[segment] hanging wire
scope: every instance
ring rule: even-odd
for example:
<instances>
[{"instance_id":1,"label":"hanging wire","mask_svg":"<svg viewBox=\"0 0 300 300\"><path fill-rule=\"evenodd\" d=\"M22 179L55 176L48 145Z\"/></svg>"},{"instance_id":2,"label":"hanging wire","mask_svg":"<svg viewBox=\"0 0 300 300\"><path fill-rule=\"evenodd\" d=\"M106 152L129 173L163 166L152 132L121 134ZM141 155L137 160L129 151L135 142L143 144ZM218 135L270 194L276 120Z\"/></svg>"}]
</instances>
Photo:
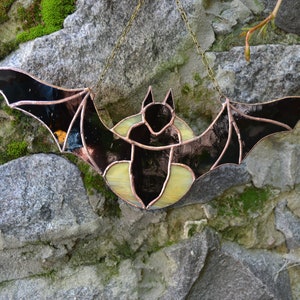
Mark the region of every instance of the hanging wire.
<instances>
[{"instance_id":1,"label":"hanging wire","mask_svg":"<svg viewBox=\"0 0 300 300\"><path fill-rule=\"evenodd\" d=\"M214 72L209 63L206 54L205 56L205 51L203 50L198 41L196 35L191 26L186 13L180 0L176 0L176 4L177 8L180 13L181 17L182 18L184 22L188 32L196 48L197 54L200 56L204 66L207 69L208 75L212 82L216 91L217 91L221 98L225 97L219 84L216 78L215 77Z\"/></svg>"},{"instance_id":2,"label":"hanging wire","mask_svg":"<svg viewBox=\"0 0 300 300\"><path fill-rule=\"evenodd\" d=\"M141 8L144 3L144 0L139 0L131 16L123 30L110 54L106 60L102 71L99 76L98 86L102 83L107 72L110 68L114 61L116 55L120 48L124 42L128 33L130 30L134 21L138 14Z\"/></svg>"},{"instance_id":3,"label":"hanging wire","mask_svg":"<svg viewBox=\"0 0 300 300\"><path fill-rule=\"evenodd\" d=\"M215 89L221 97L224 97L222 90L216 78L215 77L214 72L209 63L204 51L200 45L197 39L196 35L191 26L186 13L180 0L176 0L176 5L179 12L184 22L188 32L191 37L194 44L196 48L197 54L200 56L203 63L213 84ZM102 83L107 72L110 68L114 61L116 55L120 48L124 42L141 8L144 3L144 0L138 0L138 2L126 25L123 30L110 54L107 58L105 62L104 67L102 71L99 76L99 80L97 86L99 87Z\"/></svg>"}]
</instances>

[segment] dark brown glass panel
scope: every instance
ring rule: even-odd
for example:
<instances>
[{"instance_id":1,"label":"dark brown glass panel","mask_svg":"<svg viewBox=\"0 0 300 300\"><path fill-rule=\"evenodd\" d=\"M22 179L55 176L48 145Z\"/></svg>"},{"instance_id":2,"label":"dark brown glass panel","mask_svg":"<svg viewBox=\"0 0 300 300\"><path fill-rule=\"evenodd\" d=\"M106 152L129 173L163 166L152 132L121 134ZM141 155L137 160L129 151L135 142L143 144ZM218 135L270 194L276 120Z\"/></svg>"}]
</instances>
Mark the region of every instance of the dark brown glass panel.
<instances>
[{"instance_id":1,"label":"dark brown glass panel","mask_svg":"<svg viewBox=\"0 0 300 300\"><path fill-rule=\"evenodd\" d=\"M196 177L200 176L206 172L210 170L210 169L221 154L225 146L228 136L228 122L227 111L225 110L219 117L217 121L201 136L191 142L185 144L177 147L174 150L174 162L181 163L189 166L195 173Z\"/></svg>"},{"instance_id":2,"label":"dark brown glass panel","mask_svg":"<svg viewBox=\"0 0 300 300\"><path fill-rule=\"evenodd\" d=\"M69 90L45 84L22 71L10 69L0 69L0 89L11 107L21 109L38 119L55 135L59 131L65 134L67 140L56 138L61 151L71 151L93 166L102 175L108 165L122 161L131 162L131 183L136 193L142 200L146 206L160 195L168 177L170 163L180 163L191 168L195 174L196 178L208 172L219 165L227 163L240 163L256 144L265 137L276 132L291 130L299 120L300 112L300 97L289 97L272 101L262 104L241 104L232 102L227 99L219 116L207 129L203 134L191 140L180 144L178 129L171 123L175 113L169 109L173 107L172 95L170 91L162 104L153 102L151 87L142 105L142 112L146 123L133 124L129 131L129 138L123 137L116 138L111 130L105 127L98 115L88 89Z\"/></svg>"},{"instance_id":3,"label":"dark brown glass panel","mask_svg":"<svg viewBox=\"0 0 300 300\"><path fill-rule=\"evenodd\" d=\"M0 88L8 99L10 104L12 104L21 100L37 100L42 101L62 99L75 94L75 91L68 91L50 86L41 82L36 80L30 76L25 73L21 72L11 69L0 69Z\"/></svg>"},{"instance_id":4,"label":"dark brown glass panel","mask_svg":"<svg viewBox=\"0 0 300 300\"><path fill-rule=\"evenodd\" d=\"M158 132L162 130L171 120L172 118L172 114L170 110L167 106L160 104L153 104L146 108L145 113L145 118L148 123L154 132Z\"/></svg>"},{"instance_id":5,"label":"dark brown glass panel","mask_svg":"<svg viewBox=\"0 0 300 300\"><path fill-rule=\"evenodd\" d=\"M137 194L142 200L145 206L158 197L162 190L163 186L168 174L169 154L170 150L156 151L143 149L136 146L134 149L134 157L132 163L131 170L133 177L133 182L135 190Z\"/></svg>"},{"instance_id":6,"label":"dark brown glass panel","mask_svg":"<svg viewBox=\"0 0 300 300\"><path fill-rule=\"evenodd\" d=\"M83 123L83 127L86 146L89 153L101 171L103 172L108 165L114 161L121 160L131 160L131 145L127 142L121 139L115 139L111 131L106 128L100 120L94 105L91 99L89 98L86 105L85 109L85 113Z\"/></svg>"}]
</instances>

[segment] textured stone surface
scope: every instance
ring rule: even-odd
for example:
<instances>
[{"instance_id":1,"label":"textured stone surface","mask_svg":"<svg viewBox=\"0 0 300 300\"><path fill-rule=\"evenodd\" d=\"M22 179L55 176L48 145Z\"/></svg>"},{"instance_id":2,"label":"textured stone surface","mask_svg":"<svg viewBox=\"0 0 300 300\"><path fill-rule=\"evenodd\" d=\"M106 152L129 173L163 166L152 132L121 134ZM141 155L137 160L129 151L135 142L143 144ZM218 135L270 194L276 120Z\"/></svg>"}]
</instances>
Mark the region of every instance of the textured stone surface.
<instances>
[{"instance_id":1,"label":"textured stone surface","mask_svg":"<svg viewBox=\"0 0 300 300\"><path fill-rule=\"evenodd\" d=\"M277 26L286 31L300 35L300 22L299 18L300 10L300 2L291 0L283 0L282 4L281 5L275 22Z\"/></svg>"},{"instance_id":2,"label":"textured stone surface","mask_svg":"<svg viewBox=\"0 0 300 300\"><path fill-rule=\"evenodd\" d=\"M10 203L11 210L7 210L8 204L1 206L1 242L0 261L2 268L1 281L9 281L0 289L0 294L3 299L10 297L14 299L27 298L39 299L43 297L47 299L79 298L90 299L97 297L103 299L127 299L129 294L133 300L144 296L150 299L197 299L200 294L202 299L211 299L221 296L225 299L237 299L250 296L254 299L280 299L281 294L290 300L290 288L286 271L281 272L274 283L274 273L281 268L284 262L278 256L259 251L247 251L231 243L224 243L220 249L218 236L212 231L207 230L181 242L150 252L147 240L151 238L168 241L165 220L166 212L149 213L132 209L125 204L121 205L122 215L120 219L100 218L93 213L87 201L79 174L75 167L64 159L54 155L45 155L41 154L23 158L1 166L1 198L3 203ZM53 218L45 223L45 209L40 209L43 205L51 208ZM118 251L113 244L118 240L121 246L124 240L128 241ZM16 187L14 195L9 192L12 180ZM90 257L94 251L99 251L99 259ZM13 212L18 213L19 218L12 218ZM57 202L61 204L62 197L65 202L56 208ZM20 204L23 208L22 213L18 212ZM130 245L131 250L123 250ZM122 257L119 251L123 251Z\"/></svg>"},{"instance_id":3,"label":"textured stone surface","mask_svg":"<svg viewBox=\"0 0 300 300\"><path fill-rule=\"evenodd\" d=\"M206 267L194 285L189 294L188 299L238 299L292 299L287 273L280 274L276 279L273 274L280 270L284 262L279 256L269 254L263 251L247 251L231 243L224 243L222 247L213 251L207 261Z\"/></svg>"},{"instance_id":4,"label":"textured stone surface","mask_svg":"<svg viewBox=\"0 0 300 300\"><path fill-rule=\"evenodd\" d=\"M300 151L299 144L299 139L300 127L298 125L292 132L276 134L263 141L253 149L246 161L247 169L252 176L253 183L258 187L267 186L269 185L273 187L279 188L282 190L289 190L294 188L299 182L300 169L299 152ZM261 162L258 165L257 161Z\"/></svg>"},{"instance_id":5,"label":"textured stone surface","mask_svg":"<svg viewBox=\"0 0 300 300\"><path fill-rule=\"evenodd\" d=\"M233 100L239 102L247 102L252 103L269 101L273 99L284 97L288 95L299 95L300 91L299 85L300 77L300 45L285 46L281 45L263 45L259 46L251 47L251 60L249 63L244 60L244 49L241 47L235 47L228 52L216 53L216 59L214 64L218 67L217 78L223 90L226 91L226 95Z\"/></svg>"},{"instance_id":6,"label":"textured stone surface","mask_svg":"<svg viewBox=\"0 0 300 300\"><path fill-rule=\"evenodd\" d=\"M0 167L0 280L0 299L231 299L290 299L299 297L299 224L299 129L291 133L278 135L264 141L253 150L241 166L227 165L219 168L195 182L191 190L178 206L161 211L147 212L135 209L122 202L117 202L107 211L102 207L97 215L90 204L79 173L76 167L61 157L53 155L36 155L19 159ZM130 106L138 109L149 84L155 85L155 99L162 100L169 86L175 89L176 112L199 119L197 107L207 97L210 103L214 97L209 83L201 78L207 74L200 62L173 1L155 1L147 0L105 78L105 83L108 93L103 95L103 101L121 99L121 111ZM130 1L113 1L78 0L77 11L66 19L63 30L21 45L20 49L2 61L0 65L20 67L47 81L68 87L95 86L115 43L134 7ZM252 59L249 64L244 61L242 47L233 48L229 52L209 53L207 57L217 72L217 78L222 88L233 100L250 102L263 101L299 93L299 45L265 45L252 47ZM207 49L214 41L216 33L230 33L249 21L265 7L264 15L273 8L275 0L258 1L234 0L230 1L182 1L202 46ZM211 202L202 207L201 203L207 203L217 197L228 197L231 193L239 195L252 183L257 187L271 188L270 196L259 208L237 214L235 210L229 211ZM101 204L108 202L102 195L95 193L92 200ZM204 103L205 116L210 120L212 108ZM243 205L242 201L228 205L240 212L238 205ZM129 102L124 103L122 95L134 95ZM296 264L287 272L290 262ZM210 228L219 228L220 234ZM182 106L187 102L185 112Z\"/></svg>"},{"instance_id":7,"label":"textured stone surface","mask_svg":"<svg viewBox=\"0 0 300 300\"><path fill-rule=\"evenodd\" d=\"M19 50L3 61L1 65L8 65L22 68L46 80L59 85L71 87L86 86L95 86L103 67L134 8L134 3L123 1L109 1L79 0L77 4L77 9L75 13L67 17L64 23L64 29L53 34L22 45ZM149 79L149 75L153 74L152 70L157 68L164 62L171 59L180 44L185 31L184 23L180 19L180 15L177 11L173 1L168 0L160 3L155 1L146 1L127 38L116 58L106 78L110 85L123 91L136 87ZM199 33L203 39L203 47L208 48L214 40L214 33L205 18L200 18ZM192 13L194 9L194 1L183 1L186 11Z\"/></svg>"},{"instance_id":8,"label":"textured stone surface","mask_svg":"<svg viewBox=\"0 0 300 300\"><path fill-rule=\"evenodd\" d=\"M278 203L275 211L275 215L276 229L280 231L284 234L286 242L287 248L290 250L295 249L299 249L300 247L300 218L296 216L288 209L287 205L287 201L282 200L284 201L282 201Z\"/></svg>"},{"instance_id":9,"label":"textured stone surface","mask_svg":"<svg viewBox=\"0 0 300 300\"><path fill-rule=\"evenodd\" d=\"M21 45L19 49L1 62L0 66L11 66L21 68L51 83L62 86L71 87L89 86L95 87L114 46L132 12L134 7L131 2L121 1L109 1L79 0L76 12L66 18L63 30ZM143 94L149 84L155 84L159 90L162 83L173 81L173 86L177 86L174 81L192 79L195 72L206 75L206 72L194 50L184 24L174 2L170 0L159 2L146 0L138 15L120 50L117 54L105 77L105 81L102 85L103 90L102 101L118 99L136 91L141 85L144 89ZM214 27L217 32L229 32L237 24L243 24L253 17L253 12L259 12L263 7L260 2L256 4L245 1L213 2L208 5L201 1L190 1L182 0L184 8L204 50L209 48L215 40ZM174 74L170 75L170 71L176 70L186 64L188 69L183 72L184 78L174 78ZM158 83L153 82L153 77L161 77L160 73L165 73L165 78ZM164 94L167 90L163 89L160 93ZM106 99L108 93L110 98Z\"/></svg>"},{"instance_id":10,"label":"textured stone surface","mask_svg":"<svg viewBox=\"0 0 300 300\"><path fill-rule=\"evenodd\" d=\"M196 180L190 190L185 197L183 197L181 201L174 205L174 207L188 205L198 203L204 203L208 202L217 197L223 194L226 190L236 186L243 185L249 183L251 179L250 175L246 169L244 164L239 165L231 164L227 164L217 168L205 175Z\"/></svg>"},{"instance_id":11,"label":"textured stone surface","mask_svg":"<svg viewBox=\"0 0 300 300\"><path fill-rule=\"evenodd\" d=\"M118 265L117 272L109 276L101 271L101 263L97 265L81 266L75 269L68 268L68 263L64 264L60 271L45 276L41 275L34 278L22 278L7 283L0 289L2 299L11 297L15 299L27 298L38 299L61 299L68 298L91 299L128 299L130 294L130 299L199 299L200 295L202 299L240 299L244 297L254 299L291 299L289 283L286 271L281 272L278 277L274 280L274 272L281 268L284 261L277 256L263 252L256 252L246 251L235 245L226 243L220 248L218 238L210 229L191 238L148 255L141 252L139 257L124 260Z\"/></svg>"},{"instance_id":12,"label":"textured stone surface","mask_svg":"<svg viewBox=\"0 0 300 300\"><path fill-rule=\"evenodd\" d=\"M55 155L41 154L22 158L17 161L12 161L4 165L0 166L1 179L0 184L1 200L0 215L0 226L2 242L2 249L19 247L38 240L42 243L57 239L62 239L86 233L91 233L97 225L97 216L92 210L89 205L87 196L77 168L65 159Z\"/></svg>"}]
</instances>

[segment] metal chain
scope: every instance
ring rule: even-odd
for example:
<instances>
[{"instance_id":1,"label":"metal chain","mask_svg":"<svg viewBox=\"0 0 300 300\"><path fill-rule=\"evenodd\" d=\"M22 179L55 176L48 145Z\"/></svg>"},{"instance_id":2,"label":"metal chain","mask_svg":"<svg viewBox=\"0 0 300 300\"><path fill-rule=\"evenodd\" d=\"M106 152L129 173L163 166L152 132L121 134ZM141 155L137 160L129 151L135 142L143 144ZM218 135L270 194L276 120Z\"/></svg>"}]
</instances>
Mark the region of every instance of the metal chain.
<instances>
[{"instance_id":1,"label":"metal chain","mask_svg":"<svg viewBox=\"0 0 300 300\"><path fill-rule=\"evenodd\" d=\"M176 0L176 4L177 8L180 13L182 18L196 48L196 50L208 72L208 76L209 76L216 90L221 97L225 96L224 95L214 75L214 72L209 63L205 54L197 39L195 32L192 29L186 13L184 9L180 0ZM144 3L144 0L138 0L138 3L135 8L131 16L118 39L112 51L109 56L106 60L104 67L99 77L98 86L102 83L107 72L110 68L114 60L117 53L124 42L127 35L131 28L133 23L137 16L141 8Z\"/></svg>"},{"instance_id":2,"label":"metal chain","mask_svg":"<svg viewBox=\"0 0 300 300\"><path fill-rule=\"evenodd\" d=\"M220 86L216 78L215 77L214 72L209 63L204 51L200 45L198 41L195 33L191 27L189 20L180 0L176 0L176 4L178 11L179 11L187 29L188 33L189 33L196 48L196 50L202 61L206 69L207 69L208 75L212 82L216 91L217 91L220 96L220 97L224 97L224 95Z\"/></svg>"},{"instance_id":3,"label":"metal chain","mask_svg":"<svg viewBox=\"0 0 300 300\"><path fill-rule=\"evenodd\" d=\"M144 2L144 0L139 0L129 20L124 28L115 45L112 51L109 56L106 60L104 67L99 77L98 86L102 83L107 72L110 68L113 63L114 60L117 53L125 40L126 37L131 28L133 23L139 12Z\"/></svg>"}]
</instances>

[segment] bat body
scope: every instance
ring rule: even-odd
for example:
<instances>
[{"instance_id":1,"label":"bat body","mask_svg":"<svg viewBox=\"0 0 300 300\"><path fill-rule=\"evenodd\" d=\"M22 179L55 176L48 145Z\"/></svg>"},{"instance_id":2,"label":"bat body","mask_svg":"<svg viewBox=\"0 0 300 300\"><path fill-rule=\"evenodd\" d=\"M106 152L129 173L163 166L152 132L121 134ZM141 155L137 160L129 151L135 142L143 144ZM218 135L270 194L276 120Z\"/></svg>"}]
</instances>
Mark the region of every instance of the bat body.
<instances>
[{"instance_id":1,"label":"bat body","mask_svg":"<svg viewBox=\"0 0 300 300\"><path fill-rule=\"evenodd\" d=\"M45 83L22 71L10 68L0 68L0 92L9 106L22 111L40 121L51 133L60 151L73 153L91 165L96 171L102 175L113 192L131 205L144 209L157 209L166 207L179 201L189 190L195 180L221 164L230 163L239 164L256 144L265 137L274 133L293 129L300 117L300 97L287 97L260 104L241 104L226 99L218 115L203 133L197 137L188 125L175 114L172 92L170 90L162 103L154 102L151 87L142 103L141 111L120 121L109 129L99 116L93 102L93 95L90 89L65 89Z\"/></svg>"}]
</instances>

